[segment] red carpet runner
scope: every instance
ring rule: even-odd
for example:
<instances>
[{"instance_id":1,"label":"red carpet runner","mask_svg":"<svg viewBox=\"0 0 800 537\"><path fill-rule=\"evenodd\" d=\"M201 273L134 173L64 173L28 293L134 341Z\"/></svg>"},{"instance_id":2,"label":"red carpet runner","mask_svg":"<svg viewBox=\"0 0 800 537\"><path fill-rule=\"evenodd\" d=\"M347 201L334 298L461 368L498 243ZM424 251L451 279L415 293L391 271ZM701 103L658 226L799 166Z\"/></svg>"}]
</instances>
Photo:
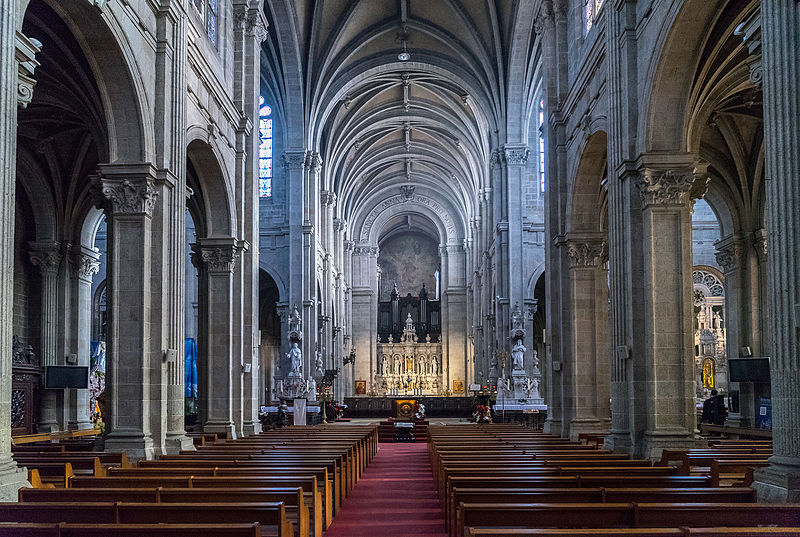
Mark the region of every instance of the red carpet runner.
<instances>
[{"instance_id":1,"label":"red carpet runner","mask_svg":"<svg viewBox=\"0 0 800 537\"><path fill-rule=\"evenodd\" d=\"M412 443L381 443L379 452L368 466L349 497L345 501L343 508L335 518L325 537L446 537L443 519L432 476L426 442Z\"/></svg>"}]
</instances>

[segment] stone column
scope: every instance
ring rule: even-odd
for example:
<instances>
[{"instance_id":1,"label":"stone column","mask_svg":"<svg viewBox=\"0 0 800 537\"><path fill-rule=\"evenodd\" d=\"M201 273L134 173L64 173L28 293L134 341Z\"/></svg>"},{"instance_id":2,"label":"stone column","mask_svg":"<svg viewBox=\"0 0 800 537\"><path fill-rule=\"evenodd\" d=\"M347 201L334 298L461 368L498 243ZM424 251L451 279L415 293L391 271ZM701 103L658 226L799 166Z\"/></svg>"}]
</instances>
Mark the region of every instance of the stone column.
<instances>
[{"instance_id":1,"label":"stone column","mask_svg":"<svg viewBox=\"0 0 800 537\"><path fill-rule=\"evenodd\" d=\"M200 298L201 310L198 330L202 343L199 347L198 381L199 386L200 412L204 431L226 433L229 438L235 438L237 433L234 420L233 382L241 377L241 364L234 363L233 340L234 267L239 254L238 241L234 238L206 238L193 245L193 260L200 273Z\"/></svg>"},{"instance_id":2,"label":"stone column","mask_svg":"<svg viewBox=\"0 0 800 537\"><path fill-rule=\"evenodd\" d=\"M41 309L40 362L43 367L63 364L57 355L58 341L58 277L62 256L60 243L56 242L30 243L29 248L30 261L33 265L39 267L41 275ZM43 390L41 401L39 432L52 432L65 429L64 416L64 392L56 390Z\"/></svg>"},{"instance_id":3,"label":"stone column","mask_svg":"<svg viewBox=\"0 0 800 537\"><path fill-rule=\"evenodd\" d=\"M607 274L602 265L608 260L608 245L606 239L600 236L579 236L570 234L566 244L570 265L569 279L571 303L570 307L571 349L564 355L572 357L573 364L565 364L565 384L569 385L564 394L565 416L569 416L568 428L564 432L570 439L577 440L579 434L586 432L606 432L610 424L609 405L610 388L608 316L607 297Z\"/></svg>"},{"instance_id":4,"label":"stone column","mask_svg":"<svg viewBox=\"0 0 800 537\"><path fill-rule=\"evenodd\" d=\"M107 300L110 323L107 346L106 390L109 396L109 417L105 447L110 451L126 451L133 459L154 458L154 444L160 444L160 438L153 439L152 416L162 414L161 377L157 374L153 379L152 371L161 371L162 357L161 352L153 352L151 338L153 317L151 289L153 274L152 219L157 197L155 169L149 164L133 165L101 165L101 175L93 180L98 193L97 203L106 211L108 234L108 253Z\"/></svg>"},{"instance_id":5,"label":"stone column","mask_svg":"<svg viewBox=\"0 0 800 537\"><path fill-rule=\"evenodd\" d=\"M99 253L96 249L77 246L72 249L71 258L72 316L72 324L70 328L72 335L70 339L71 353L77 356L77 365L90 367L90 346L91 340L93 307L92 300L92 279L99 269ZM83 389L72 389L68 391L69 423L69 429L76 429L91 428L90 411L90 399L89 390Z\"/></svg>"},{"instance_id":6,"label":"stone column","mask_svg":"<svg viewBox=\"0 0 800 537\"><path fill-rule=\"evenodd\" d=\"M800 211L800 192L798 188L800 143L797 133L800 128L800 104L796 95L800 80L797 58L800 51L800 2L785 0L765 0L761 5L761 25L763 78L766 199L770 311L771 361L771 375L773 450L770 467L756 471L755 487L761 501L800 501L800 371L800 267L797 256L800 245L800 227L796 218Z\"/></svg>"},{"instance_id":7,"label":"stone column","mask_svg":"<svg viewBox=\"0 0 800 537\"><path fill-rule=\"evenodd\" d=\"M665 447L693 447L696 422L693 334L691 193L697 177L698 188L707 184L704 168L682 165L678 162L668 166L645 163L641 167L635 183L640 193L642 210L643 301L637 314L644 319L644 342L642 355L636 358L635 368L641 368L646 380L631 387L632 391L642 392L646 414L643 433L635 448L636 456L658 458Z\"/></svg>"},{"instance_id":8,"label":"stone column","mask_svg":"<svg viewBox=\"0 0 800 537\"><path fill-rule=\"evenodd\" d=\"M0 0L0 168L2 175L0 186L0 240L3 244L0 248L0 334L0 501L16 501L18 487L28 486L25 468L18 468L12 458L10 449L11 435L11 406L13 299L14 232L15 185L16 176L17 107L26 105L30 98L23 89L32 89L32 85L26 87L24 78L17 76L21 65L14 57L19 51L15 43L18 34L16 30L16 0ZM31 62L38 47L28 47ZM31 69L36 65L31 63Z\"/></svg>"}]
</instances>

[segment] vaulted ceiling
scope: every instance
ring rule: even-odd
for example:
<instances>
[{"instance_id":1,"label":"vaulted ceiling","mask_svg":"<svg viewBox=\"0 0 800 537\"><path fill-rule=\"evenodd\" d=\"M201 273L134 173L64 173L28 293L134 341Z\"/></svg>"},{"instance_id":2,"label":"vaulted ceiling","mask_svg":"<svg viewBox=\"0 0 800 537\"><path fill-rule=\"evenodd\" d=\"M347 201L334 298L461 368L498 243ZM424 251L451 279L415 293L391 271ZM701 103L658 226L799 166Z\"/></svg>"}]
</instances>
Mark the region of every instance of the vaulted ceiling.
<instances>
[{"instance_id":1,"label":"vaulted ceiling","mask_svg":"<svg viewBox=\"0 0 800 537\"><path fill-rule=\"evenodd\" d=\"M265 9L271 26L262 57L262 83L272 94L287 133L286 148L316 150L324 161L323 188L337 193L340 213L346 217L366 201L399 195L401 186L413 186L417 192L433 190L466 218L475 214L476 192L487 185L491 150L508 140L509 113L521 115L512 124L526 123L534 97L521 81L530 80L538 64L533 29L534 2L494 0L266 0ZM404 61L397 57L404 49L411 56ZM511 100L517 108L506 105Z\"/></svg>"}]
</instances>

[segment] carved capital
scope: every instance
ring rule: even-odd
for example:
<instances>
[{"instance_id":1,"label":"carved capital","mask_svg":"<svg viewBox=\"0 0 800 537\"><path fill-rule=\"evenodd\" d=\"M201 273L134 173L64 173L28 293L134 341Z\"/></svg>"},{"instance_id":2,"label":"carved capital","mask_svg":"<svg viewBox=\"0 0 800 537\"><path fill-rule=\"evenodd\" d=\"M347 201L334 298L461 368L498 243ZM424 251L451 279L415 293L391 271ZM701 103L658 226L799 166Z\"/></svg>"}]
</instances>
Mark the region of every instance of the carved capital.
<instances>
[{"instance_id":1,"label":"carved capital","mask_svg":"<svg viewBox=\"0 0 800 537\"><path fill-rule=\"evenodd\" d=\"M334 231L338 232L342 232L346 230L346 220L338 218L334 218L333 221Z\"/></svg>"},{"instance_id":2,"label":"carved capital","mask_svg":"<svg viewBox=\"0 0 800 537\"><path fill-rule=\"evenodd\" d=\"M17 103L20 108L26 108L33 98L33 90L37 81L33 78L35 70L40 64L35 57L37 53L41 51L42 43L35 39L28 37L18 31L16 32L15 55L18 70L17 85Z\"/></svg>"},{"instance_id":3,"label":"carved capital","mask_svg":"<svg viewBox=\"0 0 800 537\"><path fill-rule=\"evenodd\" d=\"M746 250L743 242L736 240L720 246L715 253L716 260L718 264L722 269L724 274L743 267L746 256Z\"/></svg>"},{"instance_id":4,"label":"carved capital","mask_svg":"<svg viewBox=\"0 0 800 537\"><path fill-rule=\"evenodd\" d=\"M323 161L321 157L318 152L315 152L307 154L308 161L307 165L310 169L316 173L320 173L323 165Z\"/></svg>"},{"instance_id":5,"label":"carved capital","mask_svg":"<svg viewBox=\"0 0 800 537\"><path fill-rule=\"evenodd\" d=\"M94 275L98 273L100 265L99 260L99 251L88 251L79 247L71 252L71 271L74 276L84 281L91 282Z\"/></svg>"},{"instance_id":6,"label":"carved capital","mask_svg":"<svg viewBox=\"0 0 800 537\"><path fill-rule=\"evenodd\" d=\"M228 246L208 247L201 247L200 254L200 259L203 265L206 269L208 273L232 273L235 267L236 260L239 256L239 250L235 245Z\"/></svg>"},{"instance_id":7,"label":"carved capital","mask_svg":"<svg viewBox=\"0 0 800 537\"><path fill-rule=\"evenodd\" d=\"M537 16L534 21L534 30L537 35L543 35L548 30L552 28L554 24L554 16L550 7L543 3Z\"/></svg>"},{"instance_id":8,"label":"carved capital","mask_svg":"<svg viewBox=\"0 0 800 537\"><path fill-rule=\"evenodd\" d=\"M757 87L761 87L763 80L761 34L761 16L760 7L753 11L745 20L736 27L734 34L741 37L745 48L747 49L748 55L746 62L748 66L750 82Z\"/></svg>"},{"instance_id":9,"label":"carved capital","mask_svg":"<svg viewBox=\"0 0 800 537\"><path fill-rule=\"evenodd\" d=\"M345 240L343 244L344 248L345 251L352 252L354 249L354 242L349 240Z\"/></svg>"},{"instance_id":10,"label":"carved capital","mask_svg":"<svg viewBox=\"0 0 800 537\"><path fill-rule=\"evenodd\" d=\"M525 146L504 146L502 155L504 163L508 166L526 166L529 154L529 149Z\"/></svg>"},{"instance_id":11,"label":"carved capital","mask_svg":"<svg viewBox=\"0 0 800 537\"><path fill-rule=\"evenodd\" d=\"M158 193L154 186L154 182L151 178L123 179L109 179L102 177L93 178L94 186L95 202L98 207L112 214L143 214L151 217Z\"/></svg>"},{"instance_id":12,"label":"carved capital","mask_svg":"<svg viewBox=\"0 0 800 537\"><path fill-rule=\"evenodd\" d=\"M283 154L283 163L284 167L290 170L303 169L305 165L306 161L306 151L300 152L287 152Z\"/></svg>"},{"instance_id":13,"label":"carved capital","mask_svg":"<svg viewBox=\"0 0 800 537\"><path fill-rule=\"evenodd\" d=\"M379 248L375 246L363 245L353 245L353 255L372 255L377 256L379 252Z\"/></svg>"},{"instance_id":14,"label":"carved capital","mask_svg":"<svg viewBox=\"0 0 800 537\"><path fill-rule=\"evenodd\" d=\"M643 207L651 205L687 205L690 200L690 195L695 179L694 168L661 170L646 168L639 174L636 185L641 194Z\"/></svg>"},{"instance_id":15,"label":"carved capital","mask_svg":"<svg viewBox=\"0 0 800 537\"><path fill-rule=\"evenodd\" d=\"M603 239L584 239L586 240L577 239L575 240L568 240L566 243L570 264L570 268L585 268L596 267L608 260L608 242Z\"/></svg>"},{"instance_id":16,"label":"carved capital","mask_svg":"<svg viewBox=\"0 0 800 537\"><path fill-rule=\"evenodd\" d=\"M499 163L500 159L500 154L499 150L493 150L490 155L489 164L490 167L493 168Z\"/></svg>"},{"instance_id":17,"label":"carved capital","mask_svg":"<svg viewBox=\"0 0 800 537\"><path fill-rule=\"evenodd\" d=\"M322 205L329 207L333 207L336 205L337 197L336 193L331 191L322 191L320 195L320 201Z\"/></svg>"},{"instance_id":18,"label":"carved capital","mask_svg":"<svg viewBox=\"0 0 800 537\"><path fill-rule=\"evenodd\" d=\"M765 229L761 229L754 232L752 241L757 255L760 263L766 263L768 258L768 247L767 234Z\"/></svg>"},{"instance_id":19,"label":"carved capital","mask_svg":"<svg viewBox=\"0 0 800 537\"><path fill-rule=\"evenodd\" d=\"M90 5L92 5L101 11L104 9L109 0L87 0Z\"/></svg>"},{"instance_id":20,"label":"carved capital","mask_svg":"<svg viewBox=\"0 0 800 537\"><path fill-rule=\"evenodd\" d=\"M56 275L60 266L62 256L60 243L56 242L31 242L29 245L29 257L32 264L38 267L43 275Z\"/></svg>"},{"instance_id":21,"label":"carved capital","mask_svg":"<svg viewBox=\"0 0 800 537\"><path fill-rule=\"evenodd\" d=\"M260 9L250 9L245 5L236 5L234 8L234 26L244 31L246 35L255 39L258 44L263 43L267 37L267 33L268 23L261 13Z\"/></svg>"}]
</instances>

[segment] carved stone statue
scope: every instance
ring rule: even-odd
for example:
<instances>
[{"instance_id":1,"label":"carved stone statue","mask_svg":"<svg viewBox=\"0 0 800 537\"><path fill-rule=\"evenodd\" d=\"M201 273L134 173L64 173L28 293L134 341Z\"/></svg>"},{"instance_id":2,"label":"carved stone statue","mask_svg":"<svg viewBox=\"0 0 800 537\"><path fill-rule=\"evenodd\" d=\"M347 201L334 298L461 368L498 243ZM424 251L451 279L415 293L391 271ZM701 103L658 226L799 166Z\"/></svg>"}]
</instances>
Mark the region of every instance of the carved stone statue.
<instances>
[{"instance_id":1,"label":"carved stone statue","mask_svg":"<svg viewBox=\"0 0 800 537\"><path fill-rule=\"evenodd\" d=\"M295 305L288 319L288 323L289 335L290 340L302 339L302 320L300 314L296 305Z\"/></svg>"},{"instance_id":2,"label":"carved stone statue","mask_svg":"<svg viewBox=\"0 0 800 537\"><path fill-rule=\"evenodd\" d=\"M506 388L505 383L505 379L498 379L497 384L497 395L496 399L498 403L504 402Z\"/></svg>"},{"instance_id":3,"label":"carved stone statue","mask_svg":"<svg viewBox=\"0 0 800 537\"><path fill-rule=\"evenodd\" d=\"M315 363L315 373L318 377L324 375L322 352L318 351L316 352Z\"/></svg>"},{"instance_id":4,"label":"carved stone statue","mask_svg":"<svg viewBox=\"0 0 800 537\"><path fill-rule=\"evenodd\" d=\"M539 364L538 353L535 349L532 352L532 360L534 368L538 368Z\"/></svg>"},{"instance_id":5,"label":"carved stone statue","mask_svg":"<svg viewBox=\"0 0 800 537\"><path fill-rule=\"evenodd\" d=\"M297 341L293 341L291 348L287 356L290 361L290 371L289 376L296 377L302 377L302 352L298 345Z\"/></svg>"},{"instance_id":6,"label":"carved stone statue","mask_svg":"<svg viewBox=\"0 0 800 537\"><path fill-rule=\"evenodd\" d=\"M388 367L388 360L386 355L383 355L381 362L381 375L385 375L389 374Z\"/></svg>"},{"instance_id":7,"label":"carved stone statue","mask_svg":"<svg viewBox=\"0 0 800 537\"><path fill-rule=\"evenodd\" d=\"M522 340L518 340L512 349L513 367L514 370L520 370L524 369L524 354L527 348L522 344Z\"/></svg>"},{"instance_id":8,"label":"carved stone statue","mask_svg":"<svg viewBox=\"0 0 800 537\"><path fill-rule=\"evenodd\" d=\"M520 330L524 329L524 323L523 314L518 304L517 304L514 309L511 316L512 320L512 330Z\"/></svg>"},{"instance_id":9,"label":"carved stone statue","mask_svg":"<svg viewBox=\"0 0 800 537\"><path fill-rule=\"evenodd\" d=\"M308 389L307 397L308 401L316 401L317 399L316 395L317 389L317 385L315 379L311 376L308 381L308 386L307 391Z\"/></svg>"}]
</instances>

